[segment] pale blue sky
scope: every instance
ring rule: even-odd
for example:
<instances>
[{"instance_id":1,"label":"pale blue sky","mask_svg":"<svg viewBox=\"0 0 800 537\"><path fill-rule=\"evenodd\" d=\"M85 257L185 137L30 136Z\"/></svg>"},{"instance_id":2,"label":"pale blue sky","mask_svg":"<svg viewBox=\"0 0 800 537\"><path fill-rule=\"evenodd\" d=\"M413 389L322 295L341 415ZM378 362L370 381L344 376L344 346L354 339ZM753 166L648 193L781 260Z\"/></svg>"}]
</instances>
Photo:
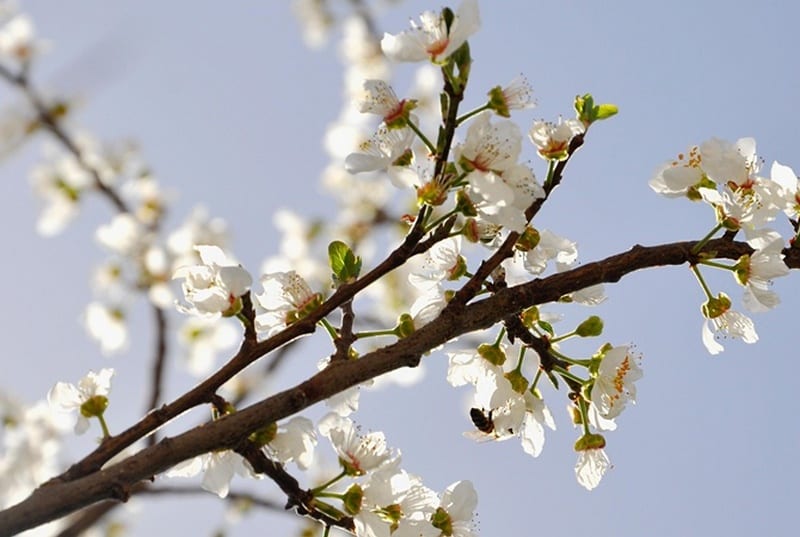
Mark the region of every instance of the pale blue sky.
<instances>
[{"instance_id":1,"label":"pale blue sky","mask_svg":"<svg viewBox=\"0 0 800 537\"><path fill-rule=\"evenodd\" d=\"M447 361L440 352L426 358L428 375L419 387L364 393L356 419L368 429L384 429L391 444L403 451L404 467L438 490L459 479L472 479L479 493L479 526L483 536L538 534L552 536L793 535L800 436L792 396L797 386L789 366L797 357L794 314L800 304L793 277L775 283L784 301L774 312L753 316L761 339L755 346L727 341L724 354L711 358L700 341L700 290L686 266L635 274L606 290L610 300L595 310L572 312L575 319L595 312L607 321L604 338L618 344L634 342L643 354L645 377L638 383L639 403L619 417L619 430L606 436L613 468L591 494L575 483L572 445L577 435L566 419L564 394L550 394L548 401L558 423L538 460L525 455L517 442L475 445L460 435L471 426L463 403L467 392L449 387L443 379ZM657 165L712 135L730 140L753 135L767 167L776 159L800 170L796 139L798 79L795 36L799 9L791 2L580 2L483 1L481 30L470 42L475 61L466 106L480 104L487 89L524 72L535 89L539 107L515 116L525 132L533 119L570 115L573 95L587 92L620 106L619 116L596 127L568 169L567 178L539 218L540 225L577 241L582 262L593 261L633 246L701 238L714 223L708 208L658 197L646 185ZM86 0L69 4L29 0L22 3L52 47L35 78L79 91L86 99L75 120L102 139L134 138L165 187L177 192L169 224L177 224L198 201L229 223L236 255L253 271L279 244L269 215L282 206L310 216L332 212L317 179L327 160L320 145L324 129L339 114L341 77L334 38L324 50L308 51L285 3L178 3ZM144 308L135 309L133 344L126 355L104 359L79 328L79 316L90 297L90 268L104 258L90 234L112 214L106 204L90 198L82 215L60 237L45 240L34 233L36 204L27 182L28 171L41 153L37 142L0 167L0 226L7 230L6 261L0 268L5 283L3 386L29 402L42 398L57 380L75 381L89 369L117 368L109 424L119 429L135 418L142 408L142 358L150 354L149 316ZM138 514L126 514L132 535L153 535L168 520L186 534L208 535L217 527L221 503L209 494L201 500L141 501ZM291 535L292 516L255 513L231 534ZM397 32L423 9L438 9L442 3L414 1L390 8L379 20L380 29ZM273 387L311 373L327 347L309 344ZM170 397L190 387L190 377L174 371L169 376ZM711 280L738 301L741 294L728 277ZM260 481L257 491L280 500L275 487ZM528 146L524 149L541 177L545 170ZM400 67L398 87L406 87L410 68ZM85 437L72 448L76 457L89 448Z\"/></svg>"}]
</instances>

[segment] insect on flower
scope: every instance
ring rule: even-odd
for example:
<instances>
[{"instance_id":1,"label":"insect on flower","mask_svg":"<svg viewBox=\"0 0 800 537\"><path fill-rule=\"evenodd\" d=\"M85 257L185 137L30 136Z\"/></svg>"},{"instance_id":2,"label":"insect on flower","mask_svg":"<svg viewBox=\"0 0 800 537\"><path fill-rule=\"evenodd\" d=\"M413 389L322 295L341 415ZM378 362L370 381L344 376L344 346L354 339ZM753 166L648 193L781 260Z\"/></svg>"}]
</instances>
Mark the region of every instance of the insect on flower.
<instances>
[{"instance_id":1,"label":"insect on flower","mask_svg":"<svg viewBox=\"0 0 800 537\"><path fill-rule=\"evenodd\" d=\"M495 426L492 417L493 411L491 410L487 413L482 409L474 407L470 409L470 418L477 430L488 435L495 431Z\"/></svg>"}]
</instances>

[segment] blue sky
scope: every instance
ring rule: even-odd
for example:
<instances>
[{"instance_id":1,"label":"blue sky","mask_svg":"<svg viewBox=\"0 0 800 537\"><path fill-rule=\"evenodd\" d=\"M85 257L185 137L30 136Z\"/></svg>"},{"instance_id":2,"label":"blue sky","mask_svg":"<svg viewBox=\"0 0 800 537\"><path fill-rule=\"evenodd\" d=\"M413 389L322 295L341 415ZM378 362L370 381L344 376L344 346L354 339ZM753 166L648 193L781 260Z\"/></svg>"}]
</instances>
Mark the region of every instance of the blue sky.
<instances>
[{"instance_id":1,"label":"blue sky","mask_svg":"<svg viewBox=\"0 0 800 537\"><path fill-rule=\"evenodd\" d=\"M784 302L775 311L753 316L761 339L755 346L728 340L725 353L711 358L700 341L702 292L685 266L636 273L607 288L608 302L590 312L567 310L576 320L594 312L606 319L604 338L618 344L634 342L644 358L637 405L622 414L606 448L615 466L591 494L577 485L573 474L575 433L567 422L563 394L548 395L558 424L538 460L525 455L517 442L475 445L460 435L470 427L464 392L445 383L446 359L440 352L426 358L426 379L417 387L365 392L356 418L365 428L385 431L390 443L403 451L404 466L438 490L459 479L472 479L479 493L479 526L483 536L539 532L544 535L792 535L800 442L792 396L796 385L788 365L797 357L794 315L799 303L793 276L774 283ZM708 207L657 197L646 184L659 164L707 138L755 137L767 168L774 159L800 170L796 139L798 74L794 39L798 8L788 2L608 2L483 2L481 31L470 41L474 62L466 106L480 104L487 89L524 72L533 86L540 106L513 117L526 132L532 121L570 115L573 96L587 92L621 107L618 117L597 126L569 167L565 181L539 217L541 225L578 242L581 262L593 261L632 247L701 238L715 222ZM308 216L332 213L334 207L317 180L327 161L321 141L327 125L337 117L341 104L337 33L321 51L304 48L298 26L284 3L222 5L216 2L171 3L87 0L68 4L29 0L21 4L52 45L34 79L79 93L84 101L73 121L103 139L134 138L164 187L176 193L168 223L176 226L198 201L229 224L237 257L253 271L279 247L270 214L282 206ZM39 139L0 167L0 224L7 230L6 261L0 267L5 283L3 388L30 402L42 398L57 380L75 381L89 369L117 368L110 426L121 428L135 418L143 404L140 387L150 346L149 317L143 306L133 310L133 343L126 355L104 359L80 329L79 316L91 296L89 272L104 257L90 234L112 214L106 204L91 198L80 217L59 237L47 240L35 234L36 205L26 175L41 153ZM198 501L139 501L139 512L125 514L132 535L151 535L169 518L186 533L210 534L219 523L220 502L209 494ZM290 535L295 522L290 515L253 513L232 534ZM316 360L330 352L317 336L275 381L274 390L315 371ZM378 19L379 28L396 33L423 9L438 9L441 4L413 1L386 8ZM175 369L169 376L169 397L190 388L191 378ZM714 284L738 301L741 294L729 277L712 277ZM409 66L397 68L396 88L408 87ZM260 481L255 491L279 499L275 487ZM545 171L529 146L524 150L540 177ZM70 447L75 458L90 447L86 437Z\"/></svg>"}]
</instances>

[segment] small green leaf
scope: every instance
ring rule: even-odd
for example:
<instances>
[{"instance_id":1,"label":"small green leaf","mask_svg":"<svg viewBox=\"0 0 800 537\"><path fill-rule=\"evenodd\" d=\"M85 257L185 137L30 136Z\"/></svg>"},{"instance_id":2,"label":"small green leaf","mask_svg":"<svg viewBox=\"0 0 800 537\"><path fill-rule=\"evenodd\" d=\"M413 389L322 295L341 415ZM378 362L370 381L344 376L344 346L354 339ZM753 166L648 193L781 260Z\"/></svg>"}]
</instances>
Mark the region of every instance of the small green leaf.
<instances>
[{"instance_id":1,"label":"small green leaf","mask_svg":"<svg viewBox=\"0 0 800 537\"><path fill-rule=\"evenodd\" d=\"M554 336L554 330L551 324L546 321L542 320L539 320L537 324L540 328L546 332L551 336Z\"/></svg>"},{"instance_id":2,"label":"small green leaf","mask_svg":"<svg viewBox=\"0 0 800 537\"><path fill-rule=\"evenodd\" d=\"M332 275L335 282L340 284L351 282L358 278L362 264L361 258L356 256L346 244L340 241L332 241L328 247L329 261L332 271Z\"/></svg>"},{"instance_id":3,"label":"small green leaf","mask_svg":"<svg viewBox=\"0 0 800 537\"><path fill-rule=\"evenodd\" d=\"M596 112L595 116L596 120L601 120L606 119L618 113L618 106L611 104L602 104L596 107Z\"/></svg>"}]
</instances>

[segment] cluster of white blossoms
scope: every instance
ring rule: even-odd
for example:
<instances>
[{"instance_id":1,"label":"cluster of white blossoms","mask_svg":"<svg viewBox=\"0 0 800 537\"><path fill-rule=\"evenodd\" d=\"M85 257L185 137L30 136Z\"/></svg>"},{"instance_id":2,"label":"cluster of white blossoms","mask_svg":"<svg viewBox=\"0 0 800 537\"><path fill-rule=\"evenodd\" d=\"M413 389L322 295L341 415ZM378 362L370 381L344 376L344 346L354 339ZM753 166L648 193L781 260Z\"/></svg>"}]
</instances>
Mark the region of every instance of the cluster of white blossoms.
<instances>
[{"instance_id":1,"label":"cluster of white blossoms","mask_svg":"<svg viewBox=\"0 0 800 537\"><path fill-rule=\"evenodd\" d=\"M524 451L534 457L538 457L545 443L545 427L555 430L555 421L543 398L538 382L542 377L542 366L539 357L518 343L511 345L495 342L472 349L449 352L448 382L453 386L472 385L474 390L470 414L475 428L464 435L479 441L501 441L519 436ZM638 357L626 346L613 347L605 344L591 361L574 361L572 366L581 365L588 367L589 377L581 381L570 368L569 378L582 384L570 406L570 416L575 424L583 427L583 434L575 445L580 457L574 470L579 483L590 490L597 486L610 464L604 450L605 440L600 434L592 432L592 428L603 431L616 429L614 419L622 412L628 401L635 402L636 392L634 382L643 376Z\"/></svg>"},{"instance_id":2,"label":"cluster of white blossoms","mask_svg":"<svg viewBox=\"0 0 800 537\"><path fill-rule=\"evenodd\" d=\"M747 242L755 251L751 254L743 255L733 267L701 259L700 264L731 270L739 284L745 288L743 302L748 311L759 312L774 308L779 302L779 296L769 288L772 279L789 274L782 251L786 242L777 231L768 226L783 212L790 218L797 218L800 197L797 177L791 169L777 162L773 163L770 178L760 175L761 162L756 153L756 141L751 138L742 138L733 143L717 139L712 139L693 147L659 169L649 184L655 192L671 198L684 197L694 201L702 201L714 209L717 224L709 237L718 231L743 232ZM719 334L754 344L758 339L754 324L749 317L731 308L731 300L724 292L714 296L703 286L708 298L702 309L705 320L702 329L702 339L710 354L717 354L725 349L715 338ZM788 243L793 244L797 237L793 235Z\"/></svg>"},{"instance_id":3,"label":"cluster of white blossoms","mask_svg":"<svg viewBox=\"0 0 800 537\"><path fill-rule=\"evenodd\" d=\"M401 469L399 453L394 452L387 446L384 434L377 432L362 434L350 419L331 412L320 421L319 430L331 443L338 456L342 473L319 489L322 497L338 497L343 501L345 514L353 517L356 535L366 537L398 536L402 537L435 536L473 537L475 533L472 520L477 503L477 495L470 481L460 481L452 484L439 496L432 490L425 486L420 478ZM328 492L328 488L346 476L355 479L343 493Z\"/></svg>"}]
</instances>

